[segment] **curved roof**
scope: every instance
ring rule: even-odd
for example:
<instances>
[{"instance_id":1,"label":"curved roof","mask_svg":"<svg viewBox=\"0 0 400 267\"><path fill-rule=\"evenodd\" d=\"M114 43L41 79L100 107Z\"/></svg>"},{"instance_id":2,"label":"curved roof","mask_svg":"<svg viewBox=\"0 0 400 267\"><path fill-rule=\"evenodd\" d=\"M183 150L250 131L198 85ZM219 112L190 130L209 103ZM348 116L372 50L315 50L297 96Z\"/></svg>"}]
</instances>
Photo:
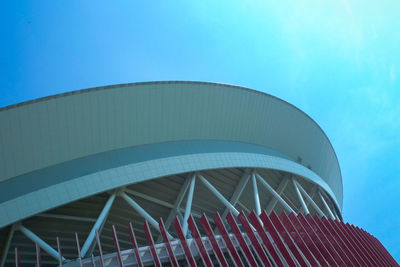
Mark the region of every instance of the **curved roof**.
<instances>
[{"instance_id":1,"label":"curved roof","mask_svg":"<svg viewBox=\"0 0 400 267\"><path fill-rule=\"evenodd\" d=\"M116 85L82 90L38 99L6 107L0 109L0 124L4 127L0 128L0 187L5 188L11 181L29 177L30 183L45 186L43 180L52 178L37 175L38 171L83 158L121 149L170 142L193 141L222 141L248 144L274 151L284 158L300 163L310 169L326 183L341 208L342 204L342 181L340 169L335 152L328 138L319 126L306 114L289 103L267 94L242 87L220 84L200 82L151 82Z\"/></svg>"}]
</instances>

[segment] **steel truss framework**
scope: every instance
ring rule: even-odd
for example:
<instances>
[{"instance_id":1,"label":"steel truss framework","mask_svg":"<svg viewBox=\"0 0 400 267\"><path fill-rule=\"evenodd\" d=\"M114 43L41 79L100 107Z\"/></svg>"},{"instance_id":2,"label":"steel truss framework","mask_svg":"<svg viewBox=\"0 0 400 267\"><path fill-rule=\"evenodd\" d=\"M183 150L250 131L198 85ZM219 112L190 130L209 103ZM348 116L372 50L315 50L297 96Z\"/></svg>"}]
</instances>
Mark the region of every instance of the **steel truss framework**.
<instances>
[{"instance_id":1,"label":"steel truss framework","mask_svg":"<svg viewBox=\"0 0 400 267\"><path fill-rule=\"evenodd\" d=\"M194 220L193 216L189 215L187 223L192 238L188 238L185 234L178 217L174 219L174 226L178 239L169 238L161 217L158 222L158 228L162 235L164 243L155 245L147 219L144 225L148 246L138 248L134 228L129 224L129 231L132 244L132 249L121 251L119 244L116 228L112 226L113 239L116 253L106 255L102 254L102 244L96 231L96 242L100 256L82 259L77 235L76 238L78 259L66 263L62 258L62 251L57 237L59 266L103 266L139 266L152 265L160 267L165 263L175 267L186 265L193 267L198 266L240 266L309 266L399 266L393 258L377 239L362 229L341 221L315 216L282 212L279 216L273 211L269 216L264 210L258 215L252 211L247 218L243 211L238 214L236 219L232 212L227 212L226 221L232 232L229 233L218 212L214 215L213 219L216 224L219 234L215 236L205 213L201 217L201 225L206 235L201 237L198 227ZM41 258L40 245L36 245L36 265L41 267ZM15 267L21 267L19 250L15 247Z\"/></svg>"},{"instance_id":2,"label":"steel truss framework","mask_svg":"<svg viewBox=\"0 0 400 267\"><path fill-rule=\"evenodd\" d=\"M208 265L211 245L207 248L202 248L199 242L202 236L206 235L211 238L211 233L219 231L220 235L215 242L221 244L225 241L224 253L228 251L232 255L232 260L238 263L238 257L232 249L254 241L250 232L263 227L252 221L244 238L239 235L240 229L234 227L235 216L240 220L242 227L248 213L249 217L274 214L274 210L279 211L282 217L286 213L297 218L311 218L310 211L317 216L340 222L340 215L323 190L314 185L304 183L303 179L287 173L282 174L276 189L268 182L262 170L251 169L247 168L242 171L242 175L235 187L231 196L226 197L224 193L217 189L216 183L207 172L199 172L187 174L176 198L173 203L127 187L120 188L108 193L108 197L96 218L47 213L36 215L40 218L92 223L91 227L86 229L87 234L81 250L77 232L74 238L70 236L61 238L61 242L69 241L74 239L79 250L78 259L86 258L94 254L97 239L97 250L100 255L94 261L102 261L102 248L100 244L100 238L114 202L122 200L140 216L144 219L143 229L137 237L133 234L133 225L129 224L129 235L134 247L138 248L136 239L140 240L141 245L148 243L154 264L158 266L158 256L165 260L160 252L161 247L166 246L167 251L171 251L171 246L182 245L181 252L176 255L179 260L193 250L194 245L188 245L187 249L182 241L192 237L199 249L196 255L200 255L203 261ZM37 258L38 251L42 250L61 265L72 258L67 259L61 254L60 240L57 236L55 246L43 240L26 226L24 222L14 224L10 229L8 237L3 250L1 267L7 263L12 264L19 256L19 252L10 249L13 238L16 232L22 233L24 237L30 239L34 245L36 251L29 250L32 255L36 255L36 260L27 261L22 260L23 263L29 263L38 265ZM211 220L205 212L192 210L196 205L193 200L196 189L201 186L207 190L204 196L213 195L224 208L222 214L232 229L232 234L224 233L224 223L219 215ZM139 199L155 204L167 209L169 213L164 213L165 222L156 220L147 209L141 205ZM254 260L264 262L267 256L272 263L271 255L263 255L259 246L251 248L260 252L255 260L250 257L249 251L242 251L248 262L253 266ZM116 247L119 256L120 242L125 248L131 243L125 240L118 242L114 225L111 226L112 230L108 237L113 236L113 243L119 245ZM252 197L252 204L240 202L242 194L247 190ZM165 245L155 245L149 226L159 233L157 243L163 241ZM283 193L290 188L295 192L295 198L290 198ZM219 262L224 265L214 244L212 247ZM195 219L203 225L203 231L197 231ZM227 235L236 237L236 243L230 245ZM103 241L106 252L112 251L112 246ZM40 264L50 264L55 262L48 258ZM23 253L23 248L17 240L13 245L19 247ZM175 227L176 233L169 232L172 223ZM266 193L271 196L269 200L262 199ZM310 194L305 190L304 186L311 187ZM313 263L313 257L306 258L308 262ZM169 253L171 264L174 265L174 260ZM188 257L189 263L197 261ZM86 264L92 260L81 261ZM117 257L122 265L121 256ZM261 239L260 232L256 239ZM138 250L147 253L142 248ZM141 260L137 257L136 262ZM300 257L297 261L301 263Z\"/></svg>"}]
</instances>

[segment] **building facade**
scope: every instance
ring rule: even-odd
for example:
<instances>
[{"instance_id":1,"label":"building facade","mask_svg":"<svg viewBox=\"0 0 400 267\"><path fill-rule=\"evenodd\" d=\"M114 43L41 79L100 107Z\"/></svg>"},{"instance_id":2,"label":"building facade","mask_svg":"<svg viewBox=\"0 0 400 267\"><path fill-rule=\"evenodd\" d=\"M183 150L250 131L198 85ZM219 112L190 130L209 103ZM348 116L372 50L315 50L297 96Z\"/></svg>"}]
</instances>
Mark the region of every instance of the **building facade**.
<instances>
[{"instance_id":1,"label":"building facade","mask_svg":"<svg viewBox=\"0 0 400 267\"><path fill-rule=\"evenodd\" d=\"M201 225L202 215L209 219L211 229L218 228L214 216L218 211L225 226L227 216L249 216L253 210L257 214L300 214L325 218L338 222L342 222L343 189L340 168L336 154L327 136L314 120L293 105L268 94L236 86L201 82L147 82L101 87L51 96L6 107L0 109L1 136L0 151L0 240L2 266L13 266L17 260L24 265L38 265L37 249L41 249L40 265L78 264L79 253L85 265L94 263L100 264L99 249L96 245L96 233L101 241L102 255L109 260L107 266L117 264L118 250L129 254L132 247L130 229L134 229L138 248L149 261L154 260L144 246L148 246L149 229L160 254L168 255L158 219L163 218L166 234L184 259L185 255L177 234L173 229L174 219L180 222L184 237L190 239L194 237L187 219L192 218L194 224ZM138 264L133 256L126 257L123 266ZM118 249L116 249L113 229L118 231ZM206 238L206 230L199 227L200 235ZM210 247L212 259L218 258ZM200 264L204 257L197 256ZM266 253L273 265L272 256ZM240 257L244 257L248 260L242 250ZM169 262L170 258L165 256L165 263ZM246 243L251 241L246 234Z\"/></svg>"}]
</instances>

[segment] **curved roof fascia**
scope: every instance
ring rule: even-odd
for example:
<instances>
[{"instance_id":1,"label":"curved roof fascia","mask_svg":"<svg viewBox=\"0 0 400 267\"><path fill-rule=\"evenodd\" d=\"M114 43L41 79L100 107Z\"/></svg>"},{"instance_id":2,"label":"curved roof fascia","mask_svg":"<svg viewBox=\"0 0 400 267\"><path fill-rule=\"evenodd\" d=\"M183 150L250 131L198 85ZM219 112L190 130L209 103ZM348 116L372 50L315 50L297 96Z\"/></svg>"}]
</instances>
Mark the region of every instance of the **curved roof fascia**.
<instances>
[{"instance_id":1,"label":"curved roof fascia","mask_svg":"<svg viewBox=\"0 0 400 267\"><path fill-rule=\"evenodd\" d=\"M267 94L238 86L199 82L149 82L118 85L94 88L56 95L5 107L0 109L0 123L5 126L0 129L2 140L0 146L0 182L23 174L82 157L126 147L163 142L197 140L220 140L250 143L272 149L294 159L301 159L303 165L308 166L329 185L341 208L343 195L341 172L335 152L329 140L318 124L302 111L287 102Z\"/></svg>"},{"instance_id":2,"label":"curved roof fascia","mask_svg":"<svg viewBox=\"0 0 400 267\"><path fill-rule=\"evenodd\" d=\"M0 203L0 228L45 211L80 199L85 197L131 184L180 173L184 173L212 169L240 167L260 168L273 169L287 172L295 174L323 188L332 198L336 207L340 207L329 185L319 176L307 168L297 163L279 156L244 152L215 152L209 153L190 154L142 161L111 168L66 180L22 195L13 199Z\"/></svg>"}]
</instances>

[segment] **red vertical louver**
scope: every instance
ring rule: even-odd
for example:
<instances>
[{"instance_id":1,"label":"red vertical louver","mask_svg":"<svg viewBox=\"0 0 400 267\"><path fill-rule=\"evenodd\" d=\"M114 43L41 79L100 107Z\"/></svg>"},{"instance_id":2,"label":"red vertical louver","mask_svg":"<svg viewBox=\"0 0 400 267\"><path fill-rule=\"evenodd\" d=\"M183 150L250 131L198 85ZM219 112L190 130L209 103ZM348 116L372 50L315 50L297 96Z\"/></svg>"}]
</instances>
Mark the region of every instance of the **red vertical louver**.
<instances>
[{"instance_id":1,"label":"red vertical louver","mask_svg":"<svg viewBox=\"0 0 400 267\"><path fill-rule=\"evenodd\" d=\"M100 255L97 257L79 260L79 244L77 240L78 258L74 261L64 262L64 266L91 266L95 265L120 266L160 266L164 263L168 263L175 267L184 265L193 266L254 266L400 266L377 239L362 229L340 221L308 215L282 213L278 216L273 211L269 216L264 210L259 216L252 212L247 216L241 211L236 218L232 213L228 213L224 221L217 212L211 225L205 214L200 217L200 229L191 215L188 220L188 232L184 234L179 218L175 217L174 224L176 239L169 233L162 219L159 220L158 229L164 242L155 245L148 221L144 221L144 231L148 246L138 247L132 224L129 225L129 233L132 243L133 249L120 251L116 229L112 227L116 253L102 255L101 250L100 237L96 238ZM19 251L16 247L15 266L20 267ZM37 247L37 261L40 266L40 248ZM58 251L62 255L59 239L57 237ZM214 224L216 229L211 229Z\"/></svg>"}]
</instances>

